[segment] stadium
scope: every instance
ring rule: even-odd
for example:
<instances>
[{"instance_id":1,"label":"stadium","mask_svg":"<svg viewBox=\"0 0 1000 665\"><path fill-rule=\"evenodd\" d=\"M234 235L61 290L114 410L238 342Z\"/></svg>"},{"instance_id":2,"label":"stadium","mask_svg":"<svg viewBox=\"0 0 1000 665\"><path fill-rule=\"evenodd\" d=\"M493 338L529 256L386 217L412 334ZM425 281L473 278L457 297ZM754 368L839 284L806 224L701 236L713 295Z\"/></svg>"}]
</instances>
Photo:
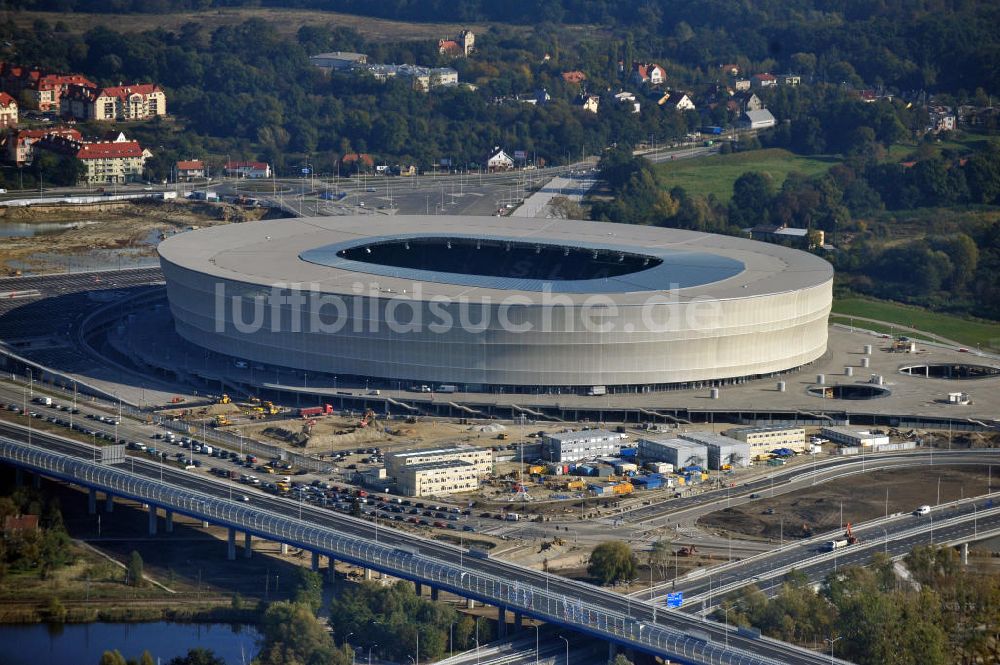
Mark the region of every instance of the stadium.
<instances>
[{"instance_id":1,"label":"stadium","mask_svg":"<svg viewBox=\"0 0 1000 665\"><path fill-rule=\"evenodd\" d=\"M833 272L828 262L805 252L739 238L689 231L594 222L487 217L362 215L350 217L301 218L226 225L180 234L158 245L175 332L192 344L231 357L238 367L284 367L392 388L449 386L461 391L560 392L578 393L637 392L734 382L788 372L819 358L826 350Z\"/></svg>"}]
</instances>

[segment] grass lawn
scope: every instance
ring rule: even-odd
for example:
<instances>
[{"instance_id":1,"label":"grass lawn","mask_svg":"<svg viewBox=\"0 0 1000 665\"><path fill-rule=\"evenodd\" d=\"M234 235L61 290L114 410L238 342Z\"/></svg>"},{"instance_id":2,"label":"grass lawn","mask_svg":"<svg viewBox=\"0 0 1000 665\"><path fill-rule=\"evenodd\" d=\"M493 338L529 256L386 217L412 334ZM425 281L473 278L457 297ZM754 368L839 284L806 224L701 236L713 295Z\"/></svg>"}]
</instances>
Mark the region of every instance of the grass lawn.
<instances>
[{"instance_id":1,"label":"grass lawn","mask_svg":"<svg viewBox=\"0 0 1000 665\"><path fill-rule=\"evenodd\" d=\"M1000 323L991 323L986 321L965 319L958 317L929 311L921 308L882 301L860 298L847 298L834 300L833 313L841 316L834 320L844 322L845 317L854 316L871 318L887 322L908 326L954 340L973 348L978 345L984 350L1000 350ZM868 328L874 327L856 320L855 325Z\"/></svg>"},{"instance_id":2,"label":"grass lawn","mask_svg":"<svg viewBox=\"0 0 1000 665\"><path fill-rule=\"evenodd\" d=\"M669 189L681 185L688 193L703 195L714 194L719 200L728 201L732 194L732 183L746 171L756 171L768 174L772 177L776 187L780 187L790 172L799 172L811 177L823 173L842 160L834 156L800 156L783 149L772 148L760 150L664 163L656 166L656 171L662 184Z\"/></svg>"}]
</instances>

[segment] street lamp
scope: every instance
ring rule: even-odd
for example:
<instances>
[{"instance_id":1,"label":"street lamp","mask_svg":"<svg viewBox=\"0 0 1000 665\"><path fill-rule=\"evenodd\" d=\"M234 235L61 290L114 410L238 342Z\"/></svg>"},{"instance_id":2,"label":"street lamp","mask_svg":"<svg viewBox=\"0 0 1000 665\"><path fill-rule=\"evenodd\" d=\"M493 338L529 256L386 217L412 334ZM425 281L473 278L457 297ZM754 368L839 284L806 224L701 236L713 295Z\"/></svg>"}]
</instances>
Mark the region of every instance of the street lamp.
<instances>
[{"instance_id":1,"label":"street lamp","mask_svg":"<svg viewBox=\"0 0 1000 665\"><path fill-rule=\"evenodd\" d=\"M569 665L569 640L561 635L557 636L564 641L566 646L566 659L565 661L566 665Z\"/></svg>"},{"instance_id":2,"label":"street lamp","mask_svg":"<svg viewBox=\"0 0 1000 665\"><path fill-rule=\"evenodd\" d=\"M368 647L368 665L371 665L372 650L373 648L379 646L376 644L374 644Z\"/></svg>"},{"instance_id":3,"label":"street lamp","mask_svg":"<svg viewBox=\"0 0 1000 665\"><path fill-rule=\"evenodd\" d=\"M833 663L834 661L834 644L841 639L843 639L843 636L839 636L835 638L825 638L825 642L829 643L830 647L830 662Z\"/></svg>"}]
</instances>

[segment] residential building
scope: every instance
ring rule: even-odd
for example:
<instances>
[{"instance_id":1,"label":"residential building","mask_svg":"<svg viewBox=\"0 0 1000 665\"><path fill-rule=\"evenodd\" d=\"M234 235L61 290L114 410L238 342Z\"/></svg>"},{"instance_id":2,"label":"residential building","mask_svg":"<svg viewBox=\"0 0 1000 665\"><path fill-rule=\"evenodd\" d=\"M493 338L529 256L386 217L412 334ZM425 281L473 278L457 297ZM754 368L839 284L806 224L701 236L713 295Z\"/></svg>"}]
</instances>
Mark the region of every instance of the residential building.
<instances>
[{"instance_id":1,"label":"residential building","mask_svg":"<svg viewBox=\"0 0 1000 665\"><path fill-rule=\"evenodd\" d=\"M725 64L720 64L719 67L723 74L728 77L734 78L740 75L740 68L737 64L729 63Z\"/></svg>"},{"instance_id":2,"label":"residential building","mask_svg":"<svg viewBox=\"0 0 1000 665\"><path fill-rule=\"evenodd\" d=\"M78 141L82 140L82 134L74 128L54 127L56 128L11 130L7 135L5 141L4 161L19 166L32 164L34 156L35 144L47 136L60 136Z\"/></svg>"},{"instance_id":3,"label":"residential building","mask_svg":"<svg viewBox=\"0 0 1000 665\"><path fill-rule=\"evenodd\" d=\"M255 161L229 161L224 166L224 172L226 176L234 177L256 179L271 177L271 170L269 164Z\"/></svg>"},{"instance_id":4,"label":"residential building","mask_svg":"<svg viewBox=\"0 0 1000 665\"><path fill-rule=\"evenodd\" d=\"M736 79L733 83L734 90L737 92L741 92L746 91L751 89L751 81L748 79Z\"/></svg>"},{"instance_id":5,"label":"residential building","mask_svg":"<svg viewBox=\"0 0 1000 665\"><path fill-rule=\"evenodd\" d=\"M679 439L705 445L707 449L708 469L720 470L722 466L741 467L745 468L751 465L751 448L749 444L726 436L712 433L694 432L686 432L678 435Z\"/></svg>"},{"instance_id":6,"label":"residential building","mask_svg":"<svg viewBox=\"0 0 1000 665\"><path fill-rule=\"evenodd\" d=\"M801 77L799 75L791 74L786 74L778 76L778 81L780 85L789 86L796 86L800 85L801 81Z\"/></svg>"},{"instance_id":7,"label":"residential building","mask_svg":"<svg viewBox=\"0 0 1000 665\"><path fill-rule=\"evenodd\" d=\"M627 91L622 91L613 95L614 100L619 103L624 104L631 105L633 113L640 113L641 108L641 104L634 93Z\"/></svg>"},{"instance_id":8,"label":"residential building","mask_svg":"<svg viewBox=\"0 0 1000 665\"><path fill-rule=\"evenodd\" d=\"M361 53L336 51L314 55L309 58L311 64L328 72L349 70L358 66L367 64L367 55Z\"/></svg>"},{"instance_id":9,"label":"residential building","mask_svg":"<svg viewBox=\"0 0 1000 665\"><path fill-rule=\"evenodd\" d=\"M433 449L412 449L385 454L385 465L388 476L396 478L398 483L405 468L411 466L422 466L454 462L459 462L469 465L473 470L477 478L492 474L494 467L494 455L492 449L472 446L454 446L456 447Z\"/></svg>"},{"instance_id":10,"label":"residential building","mask_svg":"<svg viewBox=\"0 0 1000 665\"><path fill-rule=\"evenodd\" d=\"M44 112L59 111L61 97L72 85L85 85L94 86L95 84L82 75L57 73L6 63L0 63L0 89L13 97L25 108Z\"/></svg>"},{"instance_id":11,"label":"residential building","mask_svg":"<svg viewBox=\"0 0 1000 665\"><path fill-rule=\"evenodd\" d=\"M748 90L733 95L732 100L737 104L738 112L743 113L761 110L764 108L763 102L755 93Z\"/></svg>"},{"instance_id":12,"label":"residential building","mask_svg":"<svg viewBox=\"0 0 1000 665\"><path fill-rule=\"evenodd\" d=\"M596 429L554 433L546 435L543 441L543 452L546 459L555 462L574 462L604 456L617 456L626 440L626 435L622 433L611 432L607 430Z\"/></svg>"},{"instance_id":13,"label":"residential building","mask_svg":"<svg viewBox=\"0 0 1000 665\"><path fill-rule=\"evenodd\" d=\"M743 114L740 120L741 129L760 130L770 128L775 126L776 120L769 110L765 109L761 109L753 111L748 111Z\"/></svg>"},{"instance_id":14,"label":"residential building","mask_svg":"<svg viewBox=\"0 0 1000 665\"><path fill-rule=\"evenodd\" d=\"M514 165L514 161L505 151L496 146L491 153L485 158L485 166L486 170L491 172L498 171L504 171L512 169Z\"/></svg>"},{"instance_id":15,"label":"residential building","mask_svg":"<svg viewBox=\"0 0 1000 665\"><path fill-rule=\"evenodd\" d=\"M753 457L769 455L773 450L787 448L797 452L804 452L806 443L805 430L801 427L775 425L777 426L768 426L734 428L725 431L726 436L745 442L750 446L750 452Z\"/></svg>"},{"instance_id":16,"label":"residential building","mask_svg":"<svg viewBox=\"0 0 1000 665\"><path fill-rule=\"evenodd\" d=\"M146 159L152 154L142 148L137 141L106 141L88 142L50 134L37 143L36 150L45 150L64 155L72 155L81 161L86 167L86 174L80 179L87 184L102 184L123 183L141 180Z\"/></svg>"},{"instance_id":17,"label":"residential building","mask_svg":"<svg viewBox=\"0 0 1000 665\"><path fill-rule=\"evenodd\" d=\"M383 82L393 78L398 78L408 80L414 89L424 91L440 87L450 87L458 84L458 71L450 67L432 68L406 64L401 65L367 64L356 67L356 71L365 72Z\"/></svg>"},{"instance_id":18,"label":"residential building","mask_svg":"<svg viewBox=\"0 0 1000 665\"><path fill-rule=\"evenodd\" d=\"M639 63L637 62L633 64L630 80L637 84L647 84L655 86L665 83L667 76L665 71L660 65L653 63Z\"/></svg>"},{"instance_id":19,"label":"residential building","mask_svg":"<svg viewBox=\"0 0 1000 665\"><path fill-rule=\"evenodd\" d=\"M692 110L696 110L696 105L687 94L677 91L666 91L661 93L657 92L650 96L659 106L679 111Z\"/></svg>"},{"instance_id":20,"label":"residential building","mask_svg":"<svg viewBox=\"0 0 1000 665\"><path fill-rule=\"evenodd\" d=\"M820 435L836 443L849 447L880 446L889 444L889 437L884 434L875 434L868 430L859 430L846 427L822 427Z\"/></svg>"},{"instance_id":21,"label":"residential building","mask_svg":"<svg viewBox=\"0 0 1000 665\"><path fill-rule=\"evenodd\" d=\"M600 103L600 98L598 95L586 94L582 94L574 100L574 104L582 109L596 114L598 112Z\"/></svg>"},{"instance_id":22,"label":"residential building","mask_svg":"<svg viewBox=\"0 0 1000 665\"><path fill-rule=\"evenodd\" d=\"M78 85L71 86L69 90L60 100L61 115L81 120L120 121L138 121L166 115L166 95L156 83L101 88Z\"/></svg>"},{"instance_id":23,"label":"residential building","mask_svg":"<svg viewBox=\"0 0 1000 665\"><path fill-rule=\"evenodd\" d=\"M756 74L751 77L751 86L758 88L765 88L777 86L777 77L769 73L759 73L761 74Z\"/></svg>"},{"instance_id":24,"label":"residential building","mask_svg":"<svg viewBox=\"0 0 1000 665\"><path fill-rule=\"evenodd\" d=\"M578 70L562 72L562 78L567 83L580 84L586 81L587 77L585 73Z\"/></svg>"},{"instance_id":25,"label":"residential building","mask_svg":"<svg viewBox=\"0 0 1000 665\"><path fill-rule=\"evenodd\" d=\"M708 461L708 450L706 445L678 438L640 438L638 444L638 457L644 462L667 462L673 465L675 469L679 469L692 466L705 467Z\"/></svg>"},{"instance_id":26,"label":"residential building","mask_svg":"<svg viewBox=\"0 0 1000 665\"><path fill-rule=\"evenodd\" d=\"M202 178L206 176L206 170L204 162L200 160L182 160L175 163L175 177L177 181L189 181L195 178Z\"/></svg>"},{"instance_id":27,"label":"residential building","mask_svg":"<svg viewBox=\"0 0 1000 665\"><path fill-rule=\"evenodd\" d=\"M929 109L929 118L930 122L928 130L932 132L937 133L944 131L953 131L956 127L956 116L949 107L941 106L934 106Z\"/></svg>"},{"instance_id":28,"label":"residential building","mask_svg":"<svg viewBox=\"0 0 1000 665\"><path fill-rule=\"evenodd\" d=\"M4 92L0 92L0 128L12 127L18 125L18 108L17 101L10 95Z\"/></svg>"},{"instance_id":29,"label":"residential building","mask_svg":"<svg viewBox=\"0 0 1000 665\"><path fill-rule=\"evenodd\" d=\"M478 488L481 476L473 464L459 460L449 460L404 466L395 477L397 491L401 494L417 497L430 496L442 496L455 493L472 491Z\"/></svg>"}]
</instances>

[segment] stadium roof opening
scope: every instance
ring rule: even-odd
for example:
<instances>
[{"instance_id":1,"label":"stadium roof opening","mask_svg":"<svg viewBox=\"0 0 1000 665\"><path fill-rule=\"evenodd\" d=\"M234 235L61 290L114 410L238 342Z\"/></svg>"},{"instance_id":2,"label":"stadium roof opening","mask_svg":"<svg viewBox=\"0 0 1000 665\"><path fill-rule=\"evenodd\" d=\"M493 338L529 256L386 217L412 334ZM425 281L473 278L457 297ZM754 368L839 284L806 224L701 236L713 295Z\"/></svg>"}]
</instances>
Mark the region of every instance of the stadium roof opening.
<instances>
[{"instance_id":1,"label":"stadium roof opening","mask_svg":"<svg viewBox=\"0 0 1000 665\"><path fill-rule=\"evenodd\" d=\"M744 271L744 264L738 260L705 252L659 248L644 251L640 246L581 242L567 243L541 238L526 239L513 237L413 234L359 239L306 250L299 255L303 260L322 265L387 277L495 288L574 293L592 293L650 291L686 288L719 281L735 276Z\"/></svg>"}]
</instances>

